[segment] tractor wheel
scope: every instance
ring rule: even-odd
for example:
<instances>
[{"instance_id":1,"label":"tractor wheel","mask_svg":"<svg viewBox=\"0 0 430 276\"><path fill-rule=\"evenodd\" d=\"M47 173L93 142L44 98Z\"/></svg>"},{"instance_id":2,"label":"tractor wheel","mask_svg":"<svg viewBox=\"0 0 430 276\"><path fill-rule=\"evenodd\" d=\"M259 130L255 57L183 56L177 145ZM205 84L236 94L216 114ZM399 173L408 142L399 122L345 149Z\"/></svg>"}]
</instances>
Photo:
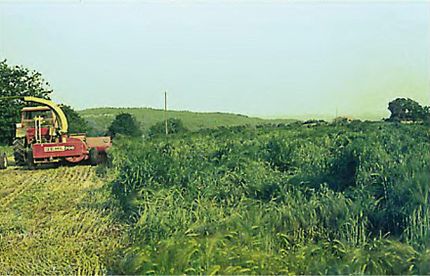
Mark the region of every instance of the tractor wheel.
<instances>
[{"instance_id":1,"label":"tractor wheel","mask_svg":"<svg viewBox=\"0 0 430 276\"><path fill-rule=\"evenodd\" d=\"M1 154L0 155L0 170L5 169L8 167L8 162L7 157L5 153Z\"/></svg>"},{"instance_id":2,"label":"tractor wheel","mask_svg":"<svg viewBox=\"0 0 430 276\"><path fill-rule=\"evenodd\" d=\"M17 166L24 166L26 163L26 150L25 143L24 139L15 139L13 143L14 152L14 156L15 162Z\"/></svg>"},{"instance_id":3,"label":"tractor wheel","mask_svg":"<svg viewBox=\"0 0 430 276\"><path fill-rule=\"evenodd\" d=\"M33 157L33 153L32 150L28 150L26 156L26 160L27 168L31 170L35 169L36 166L35 165Z\"/></svg>"},{"instance_id":4,"label":"tractor wheel","mask_svg":"<svg viewBox=\"0 0 430 276\"><path fill-rule=\"evenodd\" d=\"M99 158L99 153L97 149L93 148L91 148L89 152L89 158L90 164L94 166L99 164L100 163Z\"/></svg>"}]
</instances>

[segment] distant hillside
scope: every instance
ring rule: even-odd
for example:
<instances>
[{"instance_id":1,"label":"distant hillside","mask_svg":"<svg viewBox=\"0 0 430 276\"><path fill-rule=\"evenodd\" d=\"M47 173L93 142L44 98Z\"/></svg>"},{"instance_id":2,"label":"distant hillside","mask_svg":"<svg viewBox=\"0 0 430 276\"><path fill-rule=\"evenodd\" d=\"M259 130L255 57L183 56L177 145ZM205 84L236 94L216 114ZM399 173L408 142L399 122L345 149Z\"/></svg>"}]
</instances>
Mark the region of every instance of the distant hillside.
<instances>
[{"instance_id":1,"label":"distant hillside","mask_svg":"<svg viewBox=\"0 0 430 276\"><path fill-rule=\"evenodd\" d=\"M221 126L233 126L249 124L250 125L256 125L266 123L289 123L295 120L283 119L264 119L236 114L226 113L208 113L184 111L168 111L168 118L174 118L181 119L186 127L191 130L196 130L204 128L213 128ZM80 115L88 121L90 126L94 129L96 133L100 133L105 132L116 115L123 113L131 113L140 122L143 130L146 131L154 124L163 120L164 118L164 114L163 110L148 108L93 108L79 111Z\"/></svg>"}]
</instances>

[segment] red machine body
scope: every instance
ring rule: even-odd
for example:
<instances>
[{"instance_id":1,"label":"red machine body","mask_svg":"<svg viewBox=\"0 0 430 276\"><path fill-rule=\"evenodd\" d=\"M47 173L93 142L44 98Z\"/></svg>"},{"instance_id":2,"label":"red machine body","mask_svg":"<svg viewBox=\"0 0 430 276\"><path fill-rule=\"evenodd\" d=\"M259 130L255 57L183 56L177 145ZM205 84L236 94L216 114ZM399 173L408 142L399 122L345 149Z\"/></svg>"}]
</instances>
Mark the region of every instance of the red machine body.
<instances>
[{"instance_id":1,"label":"red machine body","mask_svg":"<svg viewBox=\"0 0 430 276\"><path fill-rule=\"evenodd\" d=\"M37 143L31 144L33 163L49 163L62 160L63 159L71 163L78 163L88 159L93 163L98 163L106 157L106 151L111 145L111 137L87 137L83 134L79 135L73 136L62 136L59 142ZM26 137L27 141L34 141L34 129L28 129ZM42 135L49 132L41 130Z\"/></svg>"},{"instance_id":2,"label":"red machine body","mask_svg":"<svg viewBox=\"0 0 430 276\"><path fill-rule=\"evenodd\" d=\"M78 139L70 139L65 143L54 143L34 144L32 145L33 157L35 159L47 159L61 157L75 157L89 154L88 153L87 145Z\"/></svg>"},{"instance_id":3,"label":"red machine body","mask_svg":"<svg viewBox=\"0 0 430 276\"><path fill-rule=\"evenodd\" d=\"M66 115L60 106L48 99L30 96L7 96L5 97L0 97L0 101L12 101L17 100L32 104L38 104L41 106L28 106L23 108L21 112L21 121L16 124L15 138L13 143L15 164L19 166L24 166L33 167L38 164L43 163L52 163L65 161L71 163L78 163L87 160L94 165L105 161L107 157L107 149L112 146L111 137L87 137L86 134L69 134L68 121ZM0 156L0 169L5 169L7 166L7 159L4 154Z\"/></svg>"},{"instance_id":4,"label":"red machine body","mask_svg":"<svg viewBox=\"0 0 430 276\"><path fill-rule=\"evenodd\" d=\"M43 163L52 163L64 161L71 163L78 163L87 160L92 164L96 164L104 161L107 156L106 150L112 146L111 137L87 137L86 134L67 134L67 119L60 108L58 107L56 112L54 112L56 107L53 103L48 102L49 106L25 107L22 111L21 122L17 124L16 133L16 139L14 143L15 148L14 152L15 160L18 165L33 165Z\"/></svg>"}]
</instances>

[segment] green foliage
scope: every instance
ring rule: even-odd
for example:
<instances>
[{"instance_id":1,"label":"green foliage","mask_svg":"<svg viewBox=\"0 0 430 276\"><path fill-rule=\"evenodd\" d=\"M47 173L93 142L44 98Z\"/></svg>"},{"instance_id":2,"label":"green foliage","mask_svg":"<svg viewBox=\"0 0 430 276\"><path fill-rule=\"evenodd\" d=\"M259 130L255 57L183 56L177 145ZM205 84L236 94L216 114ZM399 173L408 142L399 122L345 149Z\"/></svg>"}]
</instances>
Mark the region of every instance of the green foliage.
<instances>
[{"instance_id":1,"label":"green foliage","mask_svg":"<svg viewBox=\"0 0 430 276\"><path fill-rule=\"evenodd\" d=\"M168 134L173 134L184 133L188 131L189 130L184 127L182 120L175 118L169 118L167 121L167 126ZM157 123L150 128L148 134L150 137L154 137L167 134L166 133L166 123L162 121Z\"/></svg>"},{"instance_id":2,"label":"green foliage","mask_svg":"<svg viewBox=\"0 0 430 276\"><path fill-rule=\"evenodd\" d=\"M423 274L429 272L429 231L430 135L426 127L419 125L399 125L388 123L372 123L357 122L348 124L296 125L222 128L173 137L167 141L163 139L144 141L119 140L112 151L115 178L112 191L123 209L123 219L132 224L129 239L130 247L124 252L125 257L118 265L116 272L130 274L212 274L356 274Z\"/></svg>"},{"instance_id":3,"label":"green foliage","mask_svg":"<svg viewBox=\"0 0 430 276\"><path fill-rule=\"evenodd\" d=\"M86 133L89 129L87 122L71 107L67 105L62 105L61 107L67 118L67 119L69 126L69 133Z\"/></svg>"},{"instance_id":4,"label":"green foliage","mask_svg":"<svg viewBox=\"0 0 430 276\"><path fill-rule=\"evenodd\" d=\"M0 61L0 97L5 96L34 96L44 98L49 98L48 94L52 92L48 83L44 80L39 72L33 71L30 70L21 66L14 66L8 65L6 60ZM0 108L1 112L0 123L0 144L9 144L12 142L14 135L14 124L20 121L20 111L23 106L22 102L18 100L8 101L4 101L0 100Z\"/></svg>"},{"instance_id":5,"label":"green foliage","mask_svg":"<svg viewBox=\"0 0 430 276\"><path fill-rule=\"evenodd\" d=\"M390 121L427 121L430 116L429 107L423 107L417 102L411 99L398 98L389 103L388 109L391 111Z\"/></svg>"},{"instance_id":6,"label":"green foliage","mask_svg":"<svg viewBox=\"0 0 430 276\"><path fill-rule=\"evenodd\" d=\"M13 151L12 147L6 146L0 146L0 154L2 153L6 153L8 157L9 156L12 156Z\"/></svg>"},{"instance_id":7,"label":"green foliage","mask_svg":"<svg viewBox=\"0 0 430 276\"><path fill-rule=\"evenodd\" d=\"M108 131L109 134L114 137L119 134L127 136L136 137L142 136L142 132L140 128L139 124L136 120L131 114L126 113L122 113L118 115L117 115L112 123L109 128Z\"/></svg>"}]
</instances>

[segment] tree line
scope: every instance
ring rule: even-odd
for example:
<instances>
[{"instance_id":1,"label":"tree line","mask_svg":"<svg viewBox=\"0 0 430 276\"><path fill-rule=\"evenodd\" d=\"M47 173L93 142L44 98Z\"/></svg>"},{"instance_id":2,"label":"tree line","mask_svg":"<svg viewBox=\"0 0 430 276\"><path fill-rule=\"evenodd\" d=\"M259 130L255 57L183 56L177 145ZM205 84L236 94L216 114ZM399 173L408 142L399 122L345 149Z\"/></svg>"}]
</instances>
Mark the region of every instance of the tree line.
<instances>
[{"instance_id":1,"label":"tree line","mask_svg":"<svg viewBox=\"0 0 430 276\"><path fill-rule=\"evenodd\" d=\"M48 99L53 91L48 82L44 80L41 73L18 65L9 65L6 59L0 62L0 97L5 96L33 96ZM417 102L408 98L397 98L387 105L392 115L385 121L396 122L404 122L423 123L430 125L430 106L422 106ZM9 144L13 141L14 135L14 124L20 121L20 110L24 107L24 103L20 100L5 101L0 100L0 108L1 112L0 121L0 144ZM123 113L116 116L109 128L107 134L112 136L123 135L138 137L143 135L140 125L132 115L127 113ZM70 106L66 105L61 105L69 122L69 132L76 133L88 132L90 129L86 121ZM172 134L186 132L187 130L180 119L170 118L167 122L168 133ZM165 133L165 122L159 122L149 129L148 136L155 137Z\"/></svg>"}]
</instances>

